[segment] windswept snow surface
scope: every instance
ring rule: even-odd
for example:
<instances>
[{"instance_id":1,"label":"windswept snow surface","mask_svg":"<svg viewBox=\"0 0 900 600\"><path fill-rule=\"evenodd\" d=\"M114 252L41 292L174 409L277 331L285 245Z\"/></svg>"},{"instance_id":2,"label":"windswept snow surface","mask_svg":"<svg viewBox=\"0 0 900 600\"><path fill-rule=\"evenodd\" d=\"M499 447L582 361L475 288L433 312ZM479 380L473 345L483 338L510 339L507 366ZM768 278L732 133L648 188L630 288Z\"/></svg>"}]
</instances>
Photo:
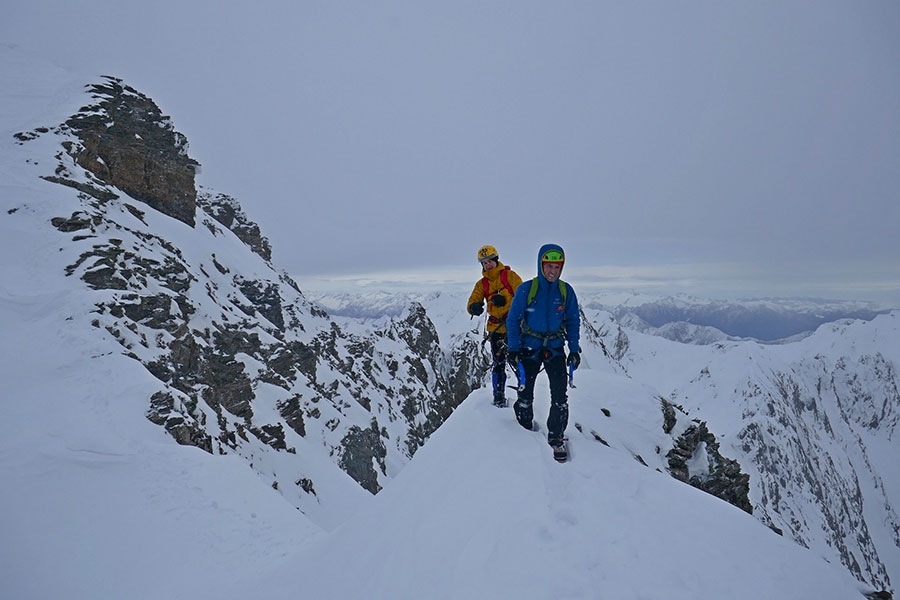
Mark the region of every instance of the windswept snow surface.
<instances>
[{"instance_id":1,"label":"windswept snow surface","mask_svg":"<svg viewBox=\"0 0 900 600\"><path fill-rule=\"evenodd\" d=\"M539 599L556 598L665 599L859 598L858 584L808 551L777 535L741 510L680 483L655 468L660 461L653 448L662 435L658 402L648 389L619 375L584 369L577 373L577 390L572 391L572 420L568 431L573 459L564 465L553 461L544 432L528 432L515 422L511 408L494 409L489 392L483 390L471 395L388 488L378 495L364 513L244 588L244 594L266 592L274 597L302 594L321 599L366 598L494 598ZM538 420L546 419L548 390L538 390L536 405ZM605 447L588 430L594 430L611 445ZM649 466L641 465L634 456L640 452Z\"/></svg>"}]
</instances>

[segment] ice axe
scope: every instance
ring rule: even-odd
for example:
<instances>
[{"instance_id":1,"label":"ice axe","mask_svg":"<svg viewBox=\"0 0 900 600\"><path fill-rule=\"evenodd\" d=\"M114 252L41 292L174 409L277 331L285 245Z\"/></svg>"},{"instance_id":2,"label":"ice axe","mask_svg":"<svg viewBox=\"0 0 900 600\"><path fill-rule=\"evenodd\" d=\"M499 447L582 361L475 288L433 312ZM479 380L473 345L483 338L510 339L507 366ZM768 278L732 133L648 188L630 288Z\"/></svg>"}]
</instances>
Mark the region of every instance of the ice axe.
<instances>
[{"instance_id":1,"label":"ice axe","mask_svg":"<svg viewBox=\"0 0 900 600\"><path fill-rule=\"evenodd\" d=\"M517 390L521 392L525 390L525 380L526 378L524 366L520 359L517 364L517 378L519 383Z\"/></svg>"},{"instance_id":2,"label":"ice axe","mask_svg":"<svg viewBox=\"0 0 900 600\"><path fill-rule=\"evenodd\" d=\"M507 386L518 391L524 391L526 386L525 381L526 378L524 365L520 359L517 364L517 370L516 375L518 382L518 386ZM536 375L544 370L544 366L542 364Z\"/></svg>"}]
</instances>

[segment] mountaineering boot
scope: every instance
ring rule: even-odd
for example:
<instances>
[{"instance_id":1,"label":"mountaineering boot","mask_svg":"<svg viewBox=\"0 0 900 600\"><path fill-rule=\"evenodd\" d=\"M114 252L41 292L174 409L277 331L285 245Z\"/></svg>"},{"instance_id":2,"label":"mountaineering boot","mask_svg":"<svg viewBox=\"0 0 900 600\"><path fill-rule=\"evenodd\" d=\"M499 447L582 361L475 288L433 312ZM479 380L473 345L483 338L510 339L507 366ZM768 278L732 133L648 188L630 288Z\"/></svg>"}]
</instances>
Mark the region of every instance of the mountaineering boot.
<instances>
[{"instance_id":1,"label":"mountaineering boot","mask_svg":"<svg viewBox=\"0 0 900 600\"><path fill-rule=\"evenodd\" d=\"M566 462L568 459L568 455L567 446L564 438L560 437L550 437L548 442L553 451L554 459L559 462Z\"/></svg>"},{"instance_id":2,"label":"mountaineering boot","mask_svg":"<svg viewBox=\"0 0 900 600\"><path fill-rule=\"evenodd\" d=\"M537 429L536 424L533 419L533 408L532 404L524 404L518 399L514 404L514 411L517 421L522 427L531 431L536 431Z\"/></svg>"},{"instance_id":3,"label":"mountaineering boot","mask_svg":"<svg viewBox=\"0 0 900 600\"><path fill-rule=\"evenodd\" d=\"M507 406L507 402L504 392L495 393L493 400L493 405L499 408L504 408Z\"/></svg>"}]
</instances>

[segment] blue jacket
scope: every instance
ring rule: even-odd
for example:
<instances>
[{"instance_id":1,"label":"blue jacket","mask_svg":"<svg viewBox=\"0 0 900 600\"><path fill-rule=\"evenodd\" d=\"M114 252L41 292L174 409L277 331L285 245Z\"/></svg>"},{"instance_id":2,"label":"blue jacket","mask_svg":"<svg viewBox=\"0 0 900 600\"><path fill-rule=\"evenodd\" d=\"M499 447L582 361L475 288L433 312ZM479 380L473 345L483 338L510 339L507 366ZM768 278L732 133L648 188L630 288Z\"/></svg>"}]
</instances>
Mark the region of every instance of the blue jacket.
<instances>
[{"instance_id":1,"label":"blue jacket","mask_svg":"<svg viewBox=\"0 0 900 600\"><path fill-rule=\"evenodd\" d=\"M550 250L557 250L563 252L560 246L553 244L546 244L539 250L537 267L538 289L531 306L527 306L528 298L531 287L531 280L524 281L516 290L507 318L507 329L508 347L510 351L535 351L545 346L548 348L562 350L564 342L568 342L569 352L580 352L580 316L577 298L572 286L566 283L567 289L565 301L560 290L560 279L551 284L543 275L541 267L541 255ZM527 329L523 332L523 320L528 329L538 333L551 334L565 327L565 336L546 340L541 337L527 334Z\"/></svg>"}]
</instances>

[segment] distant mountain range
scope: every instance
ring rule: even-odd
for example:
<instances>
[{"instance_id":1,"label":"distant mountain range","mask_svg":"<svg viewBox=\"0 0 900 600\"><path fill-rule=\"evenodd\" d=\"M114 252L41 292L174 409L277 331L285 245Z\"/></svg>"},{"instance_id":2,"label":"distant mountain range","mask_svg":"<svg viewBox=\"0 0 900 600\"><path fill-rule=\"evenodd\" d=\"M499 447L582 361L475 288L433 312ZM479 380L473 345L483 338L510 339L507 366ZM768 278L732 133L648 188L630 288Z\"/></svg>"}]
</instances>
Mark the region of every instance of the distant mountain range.
<instances>
[{"instance_id":1,"label":"distant mountain range","mask_svg":"<svg viewBox=\"0 0 900 600\"><path fill-rule=\"evenodd\" d=\"M591 308L610 311L620 321L627 321L631 327L648 331L656 330L665 337L677 340L679 333L672 330L672 324L683 324L716 329L729 337L751 339L766 342L785 340L810 333L823 324L843 319L872 320L876 315L888 313L892 307L879 306L872 303L830 301L814 299L762 299L735 301L711 301L680 296L623 305L609 305L600 298L587 298L583 304L586 309Z\"/></svg>"},{"instance_id":2,"label":"distant mountain range","mask_svg":"<svg viewBox=\"0 0 900 600\"><path fill-rule=\"evenodd\" d=\"M885 314L896 308L876 303L814 299L778 298L725 301L703 299L686 295L663 297L642 294L624 295L588 291L578 294L582 309L589 313L603 311L611 313L618 321L631 329L690 344L705 344L730 339L748 339L770 343L792 341L810 334L823 324L844 319L871 320L879 314ZM401 292L362 292L354 293L319 291L305 294L333 315L364 319L399 315L411 301L420 301L428 294Z\"/></svg>"}]
</instances>

